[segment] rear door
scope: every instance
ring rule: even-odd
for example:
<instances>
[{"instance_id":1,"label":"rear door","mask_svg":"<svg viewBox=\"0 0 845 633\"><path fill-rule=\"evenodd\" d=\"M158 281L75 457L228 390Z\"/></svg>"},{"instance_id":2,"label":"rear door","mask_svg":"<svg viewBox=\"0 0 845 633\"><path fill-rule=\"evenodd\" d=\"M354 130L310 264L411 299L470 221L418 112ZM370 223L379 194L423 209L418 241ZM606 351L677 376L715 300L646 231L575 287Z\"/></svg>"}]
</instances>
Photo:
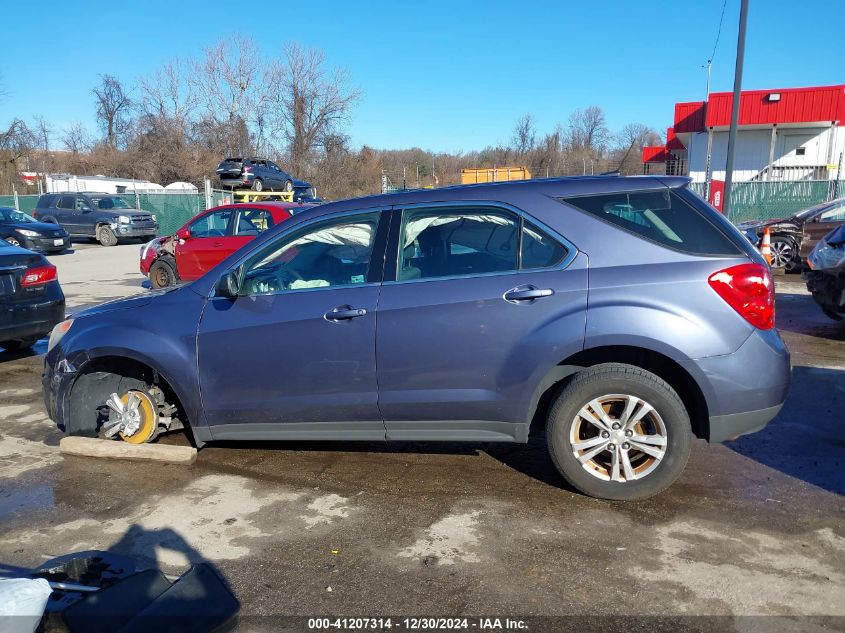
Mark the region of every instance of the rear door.
<instances>
[{"instance_id":1,"label":"rear door","mask_svg":"<svg viewBox=\"0 0 845 633\"><path fill-rule=\"evenodd\" d=\"M178 240L175 248L177 269L180 278L184 280L192 280L201 276L221 261L233 251L226 243L231 235L231 221L234 214L234 208L222 208L199 217L189 224L190 238L183 240Z\"/></svg>"},{"instance_id":2,"label":"rear door","mask_svg":"<svg viewBox=\"0 0 845 633\"><path fill-rule=\"evenodd\" d=\"M583 346L587 292L587 258L563 238L511 208L475 204L405 208L393 222L390 262L399 262L388 271L379 302L377 344L379 400L389 439L514 439L527 430L527 416L538 385L548 368ZM558 359L547 363L550 353Z\"/></svg>"},{"instance_id":3,"label":"rear door","mask_svg":"<svg viewBox=\"0 0 845 633\"><path fill-rule=\"evenodd\" d=\"M74 222L73 214L75 210L76 198L75 194L66 194L59 197L54 208L49 212L56 220L61 225L71 234L75 233L72 229Z\"/></svg>"},{"instance_id":4,"label":"rear door","mask_svg":"<svg viewBox=\"0 0 845 633\"><path fill-rule=\"evenodd\" d=\"M802 241L800 253L802 258L806 259L810 252L818 242L822 238L833 229L845 223L845 201L822 212L812 219L806 222L803 227L805 237Z\"/></svg>"},{"instance_id":5,"label":"rear door","mask_svg":"<svg viewBox=\"0 0 845 633\"><path fill-rule=\"evenodd\" d=\"M242 208L237 209L233 224L233 229L230 236L225 238L223 250L226 257L240 248L265 231L274 226L274 221L270 210L255 208Z\"/></svg>"}]
</instances>

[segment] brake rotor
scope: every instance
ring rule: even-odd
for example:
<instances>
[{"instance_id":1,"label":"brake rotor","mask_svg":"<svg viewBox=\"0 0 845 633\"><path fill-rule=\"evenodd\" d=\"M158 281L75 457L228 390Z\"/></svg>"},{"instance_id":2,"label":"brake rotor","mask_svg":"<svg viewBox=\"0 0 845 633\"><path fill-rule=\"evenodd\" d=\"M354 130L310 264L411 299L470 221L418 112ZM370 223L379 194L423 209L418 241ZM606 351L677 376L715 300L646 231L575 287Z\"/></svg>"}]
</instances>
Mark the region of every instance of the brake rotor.
<instances>
[{"instance_id":1,"label":"brake rotor","mask_svg":"<svg viewBox=\"0 0 845 633\"><path fill-rule=\"evenodd\" d=\"M109 420L105 426L106 436L110 437L116 434L124 441L133 444L140 444L151 441L157 435L158 425L158 407L149 395L139 390L130 390L121 396L113 392L107 402L109 409Z\"/></svg>"}]
</instances>

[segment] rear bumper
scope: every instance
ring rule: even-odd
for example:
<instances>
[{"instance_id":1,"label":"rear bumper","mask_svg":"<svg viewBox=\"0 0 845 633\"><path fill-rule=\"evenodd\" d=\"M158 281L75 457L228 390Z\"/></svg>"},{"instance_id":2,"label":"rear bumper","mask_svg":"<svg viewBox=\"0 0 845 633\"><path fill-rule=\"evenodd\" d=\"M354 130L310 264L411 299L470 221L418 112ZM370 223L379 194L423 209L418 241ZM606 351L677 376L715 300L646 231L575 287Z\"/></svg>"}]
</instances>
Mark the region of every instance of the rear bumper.
<instances>
[{"instance_id":1,"label":"rear bumper","mask_svg":"<svg viewBox=\"0 0 845 633\"><path fill-rule=\"evenodd\" d=\"M720 442L741 435L761 430L780 410L786 398L791 380L790 353L775 329L763 331L757 329L735 353L682 363L697 380L707 402L709 418L708 442Z\"/></svg>"},{"instance_id":2,"label":"rear bumper","mask_svg":"<svg viewBox=\"0 0 845 633\"><path fill-rule=\"evenodd\" d=\"M50 333L53 327L64 319L65 300L61 291L56 283L56 289L49 289L41 296L28 301L3 304L0 308L0 341L33 338L40 338Z\"/></svg>"}]
</instances>

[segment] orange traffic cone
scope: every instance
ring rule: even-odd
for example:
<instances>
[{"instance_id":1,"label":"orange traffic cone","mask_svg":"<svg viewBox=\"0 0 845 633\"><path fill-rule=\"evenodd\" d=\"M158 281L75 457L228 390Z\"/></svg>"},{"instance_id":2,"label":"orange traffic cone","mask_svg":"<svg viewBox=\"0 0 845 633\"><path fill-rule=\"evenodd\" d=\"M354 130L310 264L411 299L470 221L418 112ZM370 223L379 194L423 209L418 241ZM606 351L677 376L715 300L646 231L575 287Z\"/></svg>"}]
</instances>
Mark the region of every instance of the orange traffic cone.
<instances>
[{"instance_id":1,"label":"orange traffic cone","mask_svg":"<svg viewBox=\"0 0 845 633\"><path fill-rule=\"evenodd\" d=\"M771 240L770 229L767 227L764 229L762 241L760 250L761 254L770 266L772 263Z\"/></svg>"}]
</instances>

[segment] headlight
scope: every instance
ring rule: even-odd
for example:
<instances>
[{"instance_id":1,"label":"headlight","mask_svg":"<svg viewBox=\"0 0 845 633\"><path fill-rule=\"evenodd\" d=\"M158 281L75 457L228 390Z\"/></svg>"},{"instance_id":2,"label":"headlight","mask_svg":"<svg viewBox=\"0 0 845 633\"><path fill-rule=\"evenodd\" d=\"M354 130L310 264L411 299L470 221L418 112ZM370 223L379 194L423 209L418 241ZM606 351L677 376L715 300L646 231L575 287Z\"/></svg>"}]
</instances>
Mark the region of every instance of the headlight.
<instances>
[{"instance_id":1,"label":"headlight","mask_svg":"<svg viewBox=\"0 0 845 633\"><path fill-rule=\"evenodd\" d=\"M125 215L121 215L118 219L121 224L129 224L131 221L130 217Z\"/></svg>"},{"instance_id":2,"label":"headlight","mask_svg":"<svg viewBox=\"0 0 845 633\"><path fill-rule=\"evenodd\" d=\"M69 330L75 319L66 319L55 326L51 332L48 343L48 352L54 348Z\"/></svg>"},{"instance_id":3,"label":"headlight","mask_svg":"<svg viewBox=\"0 0 845 633\"><path fill-rule=\"evenodd\" d=\"M156 214L151 214L151 217L153 221L157 221L157 217Z\"/></svg>"},{"instance_id":4,"label":"headlight","mask_svg":"<svg viewBox=\"0 0 845 633\"><path fill-rule=\"evenodd\" d=\"M40 234L35 231L24 229L15 229L18 233L24 236L29 237L38 237L39 235Z\"/></svg>"}]
</instances>

